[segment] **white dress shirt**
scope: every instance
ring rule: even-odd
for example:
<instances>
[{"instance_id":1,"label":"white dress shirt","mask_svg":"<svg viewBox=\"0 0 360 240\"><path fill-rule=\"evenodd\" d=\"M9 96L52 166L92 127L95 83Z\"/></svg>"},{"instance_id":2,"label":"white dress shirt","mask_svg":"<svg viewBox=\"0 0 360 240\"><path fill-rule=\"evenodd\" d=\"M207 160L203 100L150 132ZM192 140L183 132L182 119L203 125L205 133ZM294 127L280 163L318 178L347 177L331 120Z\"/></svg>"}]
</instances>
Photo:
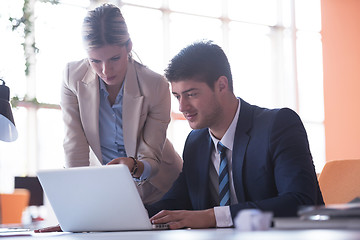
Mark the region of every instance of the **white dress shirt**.
<instances>
[{"instance_id":1,"label":"white dress shirt","mask_svg":"<svg viewBox=\"0 0 360 240\"><path fill-rule=\"evenodd\" d=\"M219 188L218 183L218 178L220 162L220 155L217 148L217 145L219 141L227 148L226 154L228 162L229 175L230 195L230 200L231 204L237 204L238 202L235 191L234 186L233 176L232 169L232 157L233 147L235 132L237 124L240 111L240 105L241 103L239 98L238 101L238 107L235 115L232 122L222 138L220 140L215 137L211 134L210 129L209 130L210 135L214 144L214 150L211 155L211 160L213 164L217 174L211 174L210 170L210 184L216 184L216 186L211 186L217 189ZM219 206L214 208L215 215L216 221L216 227L229 227L234 225L232 220L229 206Z\"/></svg>"}]
</instances>

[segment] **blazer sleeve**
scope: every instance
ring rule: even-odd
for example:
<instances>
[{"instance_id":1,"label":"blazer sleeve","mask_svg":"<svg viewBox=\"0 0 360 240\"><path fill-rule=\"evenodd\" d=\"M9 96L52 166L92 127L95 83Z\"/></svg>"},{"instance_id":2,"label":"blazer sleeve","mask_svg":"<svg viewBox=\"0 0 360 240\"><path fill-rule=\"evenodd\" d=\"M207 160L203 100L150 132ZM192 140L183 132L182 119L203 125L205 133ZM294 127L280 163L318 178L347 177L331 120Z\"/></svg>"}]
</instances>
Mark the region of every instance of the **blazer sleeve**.
<instances>
[{"instance_id":1,"label":"blazer sleeve","mask_svg":"<svg viewBox=\"0 0 360 240\"><path fill-rule=\"evenodd\" d=\"M272 211L276 217L295 216L300 205L314 205L323 204L323 202L316 175L310 151L306 132L302 123L298 115L290 109L280 109L277 113L268 129L269 133L264 136L268 150L266 164L271 170L268 176L259 176L257 177L266 179L268 186L257 185L244 181L245 188L253 189L245 191L248 196L256 192L267 192L267 196L263 198L254 199L234 205L229 206L233 220L239 211L246 208L257 208L264 211ZM250 174L260 174L246 168L242 171L250 171ZM247 159L249 162L253 159Z\"/></svg>"},{"instance_id":2,"label":"blazer sleeve","mask_svg":"<svg viewBox=\"0 0 360 240\"><path fill-rule=\"evenodd\" d=\"M89 166L89 145L86 138L85 134L83 130L82 123L80 116L79 106L77 94L76 85L74 82L75 79L71 79L73 69L71 69L72 65L71 63L66 65L63 76L63 82L61 88L61 100L60 105L62 110L65 134L63 143L65 158L65 167Z\"/></svg>"},{"instance_id":3,"label":"blazer sleeve","mask_svg":"<svg viewBox=\"0 0 360 240\"><path fill-rule=\"evenodd\" d=\"M144 115L140 117L144 119L144 124L140 130L140 138L138 144L137 155L138 159L147 161L150 165L152 170L149 177L155 176L158 172L161 161L171 161L166 159L162 159L162 154L166 138L166 133L168 125L170 121L170 111L171 103L169 85L165 79L162 76L158 75L158 79L153 82L154 86L143 86L143 90L147 104L145 104ZM145 79L141 81L147 80Z\"/></svg>"}]
</instances>

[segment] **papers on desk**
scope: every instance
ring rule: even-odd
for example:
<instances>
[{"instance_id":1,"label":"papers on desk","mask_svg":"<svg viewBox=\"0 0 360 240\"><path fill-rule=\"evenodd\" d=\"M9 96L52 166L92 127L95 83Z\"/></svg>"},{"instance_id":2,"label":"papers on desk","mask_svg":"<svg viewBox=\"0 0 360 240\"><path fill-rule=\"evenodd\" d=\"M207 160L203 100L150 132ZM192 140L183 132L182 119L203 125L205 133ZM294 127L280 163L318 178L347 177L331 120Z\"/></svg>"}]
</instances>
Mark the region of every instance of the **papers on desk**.
<instances>
[{"instance_id":1,"label":"papers on desk","mask_svg":"<svg viewBox=\"0 0 360 240\"><path fill-rule=\"evenodd\" d=\"M295 218L276 218L273 220L274 224L273 228L276 229L360 229L360 219L338 219L318 220L314 220L304 219L293 217Z\"/></svg>"},{"instance_id":2,"label":"papers on desk","mask_svg":"<svg viewBox=\"0 0 360 240\"><path fill-rule=\"evenodd\" d=\"M18 228L0 228L0 237L4 237L21 236L31 236L33 232L28 229Z\"/></svg>"},{"instance_id":3,"label":"papers on desk","mask_svg":"<svg viewBox=\"0 0 360 240\"><path fill-rule=\"evenodd\" d=\"M237 230L242 231L264 231L269 230L272 220L273 216L273 212L263 212L257 209L244 209L239 212L236 217L234 221L234 225Z\"/></svg>"},{"instance_id":4,"label":"papers on desk","mask_svg":"<svg viewBox=\"0 0 360 240\"><path fill-rule=\"evenodd\" d=\"M305 207L301 208L298 212L299 218L278 218L274 219L274 228L283 229L347 229L360 229L360 202L352 202L354 203L340 204L335 204L323 206L313 206Z\"/></svg>"},{"instance_id":5,"label":"papers on desk","mask_svg":"<svg viewBox=\"0 0 360 240\"><path fill-rule=\"evenodd\" d=\"M26 238L27 240L29 236L33 237L40 236L45 239L48 239L49 237L56 236L63 236L71 234L68 232L58 232L40 233L36 233L32 230L31 229L19 228L13 227L15 228L9 227L10 228L4 227L0 227L0 239L2 238L15 237L19 237L21 238L19 239L24 239L20 237L27 237Z\"/></svg>"},{"instance_id":6,"label":"papers on desk","mask_svg":"<svg viewBox=\"0 0 360 240\"><path fill-rule=\"evenodd\" d=\"M334 219L335 218L359 218L360 220L360 203L356 202L352 203L342 204L335 204L323 206L313 206L305 207L301 208L298 212L298 215L303 218L313 218L317 216L320 216Z\"/></svg>"}]
</instances>

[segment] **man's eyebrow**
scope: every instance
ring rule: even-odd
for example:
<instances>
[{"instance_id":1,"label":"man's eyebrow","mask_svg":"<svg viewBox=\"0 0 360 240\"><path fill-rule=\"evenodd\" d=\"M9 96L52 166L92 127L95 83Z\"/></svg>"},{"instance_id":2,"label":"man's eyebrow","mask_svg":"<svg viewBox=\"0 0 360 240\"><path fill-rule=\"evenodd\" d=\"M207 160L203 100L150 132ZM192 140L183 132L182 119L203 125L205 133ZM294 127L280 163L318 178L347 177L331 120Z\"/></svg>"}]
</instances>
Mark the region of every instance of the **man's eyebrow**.
<instances>
[{"instance_id":1,"label":"man's eyebrow","mask_svg":"<svg viewBox=\"0 0 360 240\"><path fill-rule=\"evenodd\" d=\"M197 88L190 88L190 89L183 91L182 94L195 90L197 90ZM176 92L172 92L172 94L179 94Z\"/></svg>"}]
</instances>

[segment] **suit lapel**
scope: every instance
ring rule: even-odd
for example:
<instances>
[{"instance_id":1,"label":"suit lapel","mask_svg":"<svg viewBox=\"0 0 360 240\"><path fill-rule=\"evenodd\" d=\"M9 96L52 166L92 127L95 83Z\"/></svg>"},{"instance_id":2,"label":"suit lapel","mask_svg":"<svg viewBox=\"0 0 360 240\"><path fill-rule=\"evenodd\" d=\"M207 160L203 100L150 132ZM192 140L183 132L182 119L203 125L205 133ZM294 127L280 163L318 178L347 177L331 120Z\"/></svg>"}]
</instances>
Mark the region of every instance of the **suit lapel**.
<instances>
[{"instance_id":1,"label":"suit lapel","mask_svg":"<svg viewBox=\"0 0 360 240\"><path fill-rule=\"evenodd\" d=\"M210 159L212 147L212 143L207 129L200 130L194 130L189 134L194 136L188 138L192 141L185 143L189 145L189 149L184 149L184 171L186 174L188 184L189 194L191 199L192 207L195 210L208 208L209 202L209 166L211 159ZM200 135L202 136L195 136Z\"/></svg>"},{"instance_id":2,"label":"suit lapel","mask_svg":"<svg viewBox=\"0 0 360 240\"><path fill-rule=\"evenodd\" d=\"M197 165L196 170L200 173L196 176L198 176L198 180L197 182L199 186L196 188L199 189L198 194L198 201L199 209L205 209L209 207L209 196L210 198L209 189L209 181L210 183L209 174L209 165L211 161L211 154L213 147L212 140L211 142L211 138L207 133L207 140L204 145L200 146L199 151L201 153L200 157L197 158Z\"/></svg>"},{"instance_id":3,"label":"suit lapel","mask_svg":"<svg viewBox=\"0 0 360 240\"><path fill-rule=\"evenodd\" d=\"M138 80L138 76L136 71L134 62L129 62L127 71L124 83L123 108L123 133L125 149L128 156L136 156L136 150L139 128L139 124L143 102L144 97L141 94L139 85Z\"/></svg>"},{"instance_id":4,"label":"suit lapel","mask_svg":"<svg viewBox=\"0 0 360 240\"><path fill-rule=\"evenodd\" d=\"M102 158L100 145L99 130L99 106L100 102L99 91L99 82L95 73L91 69L88 65L88 69L82 80L78 82L79 86L78 87L79 91L78 95L79 107L81 110L80 114L86 136L89 144L96 156L102 164Z\"/></svg>"},{"instance_id":5,"label":"suit lapel","mask_svg":"<svg viewBox=\"0 0 360 240\"><path fill-rule=\"evenodd\" d=\"M232 161L234 186L239 203L245 201L245 195L242 175L243 169L244 159L247 148L250 138L248 132L252 126L253 110L249 104L241 99L241 103L240 112L235 134L234 141Z\"/></svg>"}]
</instances>

